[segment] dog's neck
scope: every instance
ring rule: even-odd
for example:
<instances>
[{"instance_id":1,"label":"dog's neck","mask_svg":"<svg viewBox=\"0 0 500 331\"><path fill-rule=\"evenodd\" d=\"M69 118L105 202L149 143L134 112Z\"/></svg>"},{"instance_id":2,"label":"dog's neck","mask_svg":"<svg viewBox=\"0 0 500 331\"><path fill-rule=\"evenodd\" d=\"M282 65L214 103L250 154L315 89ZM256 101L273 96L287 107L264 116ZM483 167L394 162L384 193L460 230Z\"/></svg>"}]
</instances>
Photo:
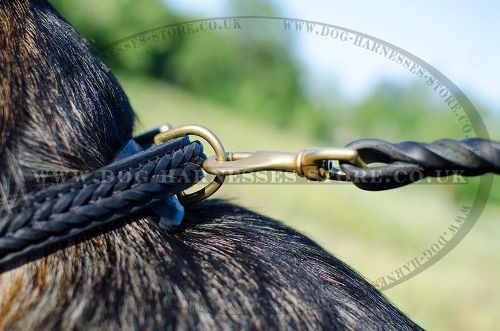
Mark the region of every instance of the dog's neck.
<instances>
[{"instance_id":1,"label":"dog's neck","mask_svg":"<svg viewBox=\"0 0 500 331\"><path fill-rule=\"evenodd\" d=\"M33 172L86 171L98 168L110 161L117 150L131 136L134 117L126 96L115 78L91 49L88 43L45 1L11 0L0 2L0 109L0 182L4 199L21 191L29 191L36 188L37 184L33 177Z\"/></svg>"}]
</instances>

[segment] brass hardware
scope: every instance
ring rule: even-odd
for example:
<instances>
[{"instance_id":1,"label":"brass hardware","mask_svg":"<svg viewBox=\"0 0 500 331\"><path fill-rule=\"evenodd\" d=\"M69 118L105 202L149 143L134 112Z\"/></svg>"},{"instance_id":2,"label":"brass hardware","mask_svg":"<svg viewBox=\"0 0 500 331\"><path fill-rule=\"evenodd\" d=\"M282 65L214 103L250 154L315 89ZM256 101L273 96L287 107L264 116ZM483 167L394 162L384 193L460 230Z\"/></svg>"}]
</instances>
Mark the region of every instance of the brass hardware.
<instances>
[{"instance_id":1,"label":"brass hardware","mask_svg":"<svg viewBox=\"0 0 500 331\"><path fill-rule=\"evenodd\" d=\"M179 197L182 201L188 203L203 200L217 191L224 181L225 176L268 170L275 171L294 172L298 175L314 181L319 181L327 179L345 180L345 176L340 170L332 168L331 164L332 160L345 161L360 166L365 166L356 150L344 148L307 148L296 153L273 151L241 152L226 153L220 140L211 131L204 127L196 125L186 125L157 134L153 139L157 145L172 139L188 135L196 135L206 140L215 151L215 155L204 161L203 168L206 172L217 176L214 180L204 188L196 192L189 194L181 193Z\"/></svg>"},{"instance_id":2,"label":"brass hardware","mask_svg":"<svg viewBox=\"0 0 500 331\"><path fill-rule=\"evenodd\" d=\"M356 151L351 149L341 148L307 148L296 153L290 152L268 151L259 151L251 153L245 152L226 153L228 161L218 161L215 157L211 157L204 162L203 167L206 172L216 175L221 175L226 176L268 170L275 171L294 172L298 175L314 181L321 181L329 178L329 168L327 162L330 160L346 161L355 164L361 165L362 161L360 160Z\"/></svg>"}]
</instances>

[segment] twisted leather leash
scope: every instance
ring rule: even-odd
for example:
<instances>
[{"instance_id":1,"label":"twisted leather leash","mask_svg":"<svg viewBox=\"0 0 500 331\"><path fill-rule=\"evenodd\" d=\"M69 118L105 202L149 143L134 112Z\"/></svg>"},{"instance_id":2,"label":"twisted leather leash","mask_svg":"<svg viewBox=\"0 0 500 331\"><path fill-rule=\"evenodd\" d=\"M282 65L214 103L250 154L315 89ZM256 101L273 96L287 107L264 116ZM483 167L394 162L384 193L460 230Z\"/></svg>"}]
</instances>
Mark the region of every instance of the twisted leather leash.
<instances>
[{"instance_id":1,"label":"twisted leather leash","mask_svg":"<svg viewBox=\"0 0 500 331\"><path fill-rule=\"evenodd\" d=\"M307 148L296 153L267 151L226 153L219 139L207 129L199 126L188 125L170 130L155 137L156 142L187 135L197 135L207 140L214 149L216 155L206 160L203 165L204 171L218 176L218 181L210 184L218 184L203 192L186 196L187 201L195 201L203 199L214 193L222 185L225 176L265 170L294 172L298 175L314 181L330 179L341 181L349 181L361 189L373 191L384 190L400 187L430 177L445 177L453 175L474 176L489 173L500 174L500 143L478 138L472 138L461 140L443 139L428 143L408 141L395 144L375 139L364 139L352 142L344 148ZM366 167L373 163L383 163L383 166ZM333 161L339 161L339 168L333 167Z\"/></svg>"},{"instance_id":2,"label":"twisted leather leash","mask_svg":"<svg viewBox=\"0 0 500 331\"><path fill-rule=\"evenodd\" d=\"M8 269L10 263L28 259L31 255L47 249L57 244L82 235L92 230L113 223L156 204L166 197L173 195L191 186L202 177L201 166L205 158L201 143L191 142L185 137L150 148L91 173L83 176L73 178L66 182L30 195L17 202L10 210L3 208L0 220L0 272Z\"/></svg>"},{"instance_id":3,"label":"twisted leather leash","mask_svg":"<svg viewBox=\"0 0 500 331\"><path fill-rule=\"evenodd\" d=\"M421 180L427 177L445 177L455 174L463 176L475 176L490 173L500 174L500 143L479 138L469 138L462 140L441 139L430 143L425 143L409 141L398 143L391 143L376 139L364 139L352 142L345 147L357 150L360 157L366 164L375 163L385 163L381 166L366 168L344 162L340 164L341 170L346 174L346 178L359 188L372 191L385 190L400 187Z\"/></svg>"}]
</instances>

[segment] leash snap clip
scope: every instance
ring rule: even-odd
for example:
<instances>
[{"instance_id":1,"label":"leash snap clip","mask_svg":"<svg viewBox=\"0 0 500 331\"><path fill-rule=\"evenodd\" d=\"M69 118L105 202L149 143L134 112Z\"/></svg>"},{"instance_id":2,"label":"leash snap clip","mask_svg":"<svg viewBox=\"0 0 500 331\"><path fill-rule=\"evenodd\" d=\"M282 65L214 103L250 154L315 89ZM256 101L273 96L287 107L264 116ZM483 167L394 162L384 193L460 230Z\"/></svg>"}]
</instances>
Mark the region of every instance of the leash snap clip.
<instances>
[{"instance_id":1,"label":"leash snap clip","mask_svg":"<svg viewBox=\"0 0 500 331\"><path fill-rule=\"evenodd\" d=\"M260 171L274 171L293 172L300 176L312 181L321 181L327 179L331 179L333 170L332 161L334 160L347 162L357 164L361 162L356 150L344 148L324 148L315 147L303 149L297 152L266 151L246 152L235 152L226 154L228 161L219 161L215 157L211 157L204 161L203 167L206 172L216 175L220 175L224 176L241 174Z\"/></svg>"},{"instance_id":2,"label":"leash snap clip","mask_svg":"<svg viewBox=\"0 0 500 331\"><path fill-rule=\"evenodd\" d=\"M216 154L203 162L203 170L216 176L212 182L203 188L193 193L180 192L179 199L184 203L190 203L200 201L210 196L220 188L226 176L262 171L274 171L293 172L312 181L321 181L326 179L343 180L349 180L343 171L332 166L332 161L341 161L364 167L364 163L355 149L345 148L317 147L304 149L297 152L266 151L226 153L222 143L215 134L205 127L196 125L185 125L157 134L154 138L154 143L158 145L173 139L189 135L199 136L208 142Z\"/></svg>"}]
</instances>

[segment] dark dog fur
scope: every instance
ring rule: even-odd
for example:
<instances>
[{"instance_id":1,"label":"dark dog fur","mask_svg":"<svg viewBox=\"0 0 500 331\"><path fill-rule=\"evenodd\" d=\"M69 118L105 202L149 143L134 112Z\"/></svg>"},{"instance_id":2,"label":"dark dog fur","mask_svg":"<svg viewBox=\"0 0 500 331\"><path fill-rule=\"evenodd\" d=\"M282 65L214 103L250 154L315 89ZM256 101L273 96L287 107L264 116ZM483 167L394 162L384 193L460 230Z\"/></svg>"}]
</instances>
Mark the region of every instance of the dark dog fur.
<instances>
[{"instance_id":1,"label":"dark dog fur","mask_svg":"<svg viewBox=\"0 0 500 331\"><path fill-rule=\"evenodd\" d=\"M138 329L306 329L419 329L416 325L394 307L372 286L355 272L307 238L275 221L225 202L212 201L199 204L189 209L182 230L175 232L163 232L149 219L139 219L120 228L69 247L0 275L0 328L5 329L85 329L89 328ZM126 97L112 74L92 51L86 41L43 0L0 0L0 186L4 205L17 194L34 190L38 186L30 174L37 170L56 171L88 171L107 164L121 145L131 137L134 116Z\"/></svg>"}]
</instances>

